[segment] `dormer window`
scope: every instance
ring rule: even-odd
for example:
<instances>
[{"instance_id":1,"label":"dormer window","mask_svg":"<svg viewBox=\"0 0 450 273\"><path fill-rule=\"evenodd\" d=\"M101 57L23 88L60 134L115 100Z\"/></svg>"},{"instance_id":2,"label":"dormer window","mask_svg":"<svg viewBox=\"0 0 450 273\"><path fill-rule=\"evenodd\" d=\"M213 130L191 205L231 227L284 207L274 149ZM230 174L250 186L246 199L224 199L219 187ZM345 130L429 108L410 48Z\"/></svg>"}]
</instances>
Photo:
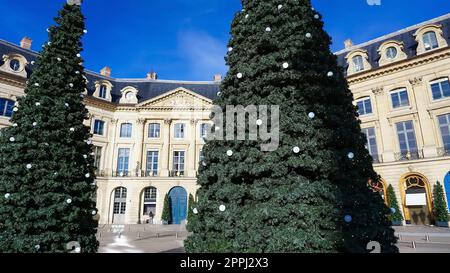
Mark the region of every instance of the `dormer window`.
<instances>
[{"instance_id":1,"label":"dormer window","mask_svg":"<svg viewBox=\"0 0 450 273\"><path fill-rule=\"evenodd\" d=\"M12 59L10 62L10 67L14 72L18 72L20 70L21 66L21 64L19 60L17 59Z\"/></svg>"},{"instance_id":2,"label":"dormer window","mask_svg":"<svg viewBox=\"0 0 450 273\"><path fill-rule=\"evenodd\" d=\"M354 56L352 59L354 70L355 72L359 72L364 70L364 64L363 57L360 55L356 55L358 56Z\"/></svg>"},{"instance_id":3,"label":"dormer window","mask_svg":"<svg viewBox=\"0 0 450 273\"><path fill-rule=\"evenodd\" d=\"M107 86L103 84L100 87L99 93L99 97L103 99L106 99L107 93Z\"/></svg>"},{"instance_id":4,"label":"dormer window","mask_svg":"<svg viewBox=\"0 0 450 273\"><path fill-rule=\"evenodd\" d=\"M430 24L422 27L417 30L414 35L416 40L418 44L417 49L417 55L423 54L440 48L444 48L448 46L448 44L443 34L442 25L438 24Z\"/></svg>"},{"instance_id":5,"label":"dormer window","mask_svg":"<svg viewBox=\"0 0 450 273\"><path fill-rule=\"evenodd\" d=\"M428 31L430 32L426 32L423 36L423 41L425 50L428 51L439 47L439 46L436 34L434 31Z\"/></svg>"},{"instance_id":6,"label":"dormer window","mask_svg":"<svg viewBox=\"0 0 450 273\"><path fill-rule=\"evenodd\" d=\"M387 59L392 60L396 58L398 53L397 49L396 48L396 47L391 46L386 49L386 55Z\"/></svg>"}]
</instances>

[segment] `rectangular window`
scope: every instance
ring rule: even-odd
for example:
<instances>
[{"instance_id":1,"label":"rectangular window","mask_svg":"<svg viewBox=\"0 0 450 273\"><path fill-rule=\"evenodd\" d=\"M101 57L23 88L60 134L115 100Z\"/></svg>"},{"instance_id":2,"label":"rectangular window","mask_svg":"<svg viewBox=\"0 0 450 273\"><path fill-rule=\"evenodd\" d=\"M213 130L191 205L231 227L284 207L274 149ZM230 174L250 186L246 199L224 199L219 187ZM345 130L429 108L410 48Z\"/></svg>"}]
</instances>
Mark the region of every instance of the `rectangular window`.
<instances>
[{"instance_id":1,"label":"rectangular window","mask_svg":"<svg viewBox=\"0 0 450 273\"><path fill-rule=\"evenodd\" d=\"M148 135L149 138L159 138L160 136L160 124L156 123L151 123L153 124L149 124L149 128Z\"/></svg>"},{"instance_id":2,"label":"rectangular window","mask_svg":"<svg viewBox=\"0 0 450 273\"><path fill-rule=\"evenodd\" d=\"M409 102L408 94L406 89L400 89L402 90L397 90L392 92L391 95L392 102L392 106L394 109L397 108L408 106L410 105Z\"/></svg>"},{"instance_id":3,"label":"rectangular window","mask_svg":"<svg viewBox=\"0 0 450 273\"><path fill-rule=\"evenodd\" d=\"M364 70L364 64L363 57L359 55L352 58L355 72L359 72Z\"/></svg>"},{"instance_id":4,"label":"rectangular window","mask_svg":"<svg viewBox=\"0 0 450 273\"><path fill-rule=\"evenodd\" d=\"M371 102L371 100L370 98L366 98L364 99L358 100L357 103L358 108L358 112L360 116L367 115L373 113Z\"/></svg>"},{"instance_id":5,"label":"rectangular window","mask_svg":"<svg viewBox=\"0 0 450 273\"><path fill-rule=\"evenodd\" d=\"M181 139L185 137L185 124L181 123L177 123L179 124L175 124L175 135L174 133L175 137L176 138Z\"/></svg>"},{"instance_id":6,"label":"rectangular window","mask_svg":"<svg viewBox=\"0 0 450 273\"><path fill-rule=\"evenodd\" d=\"M201 138L206 138L207 136L208 124L204 123L202 125L201 123L200 130L200 134Z\"/></svg>"},{"instance_id":7,"label":"rectangular window","mask_svg":"<svg viewBox=\"0 0 450 273\"><path fill-rule=\"evenodd\" d=\"M125 124L121 124L120 135L121 138L131 138L132 134L132 124L128 123L123 123Z\"/></svg>"},{"instance_id":8,"label":"rectangular window","mask_svg":"<svg viewBox=\"0 0 450 273\"><path fill-rule=\"evenodd\" d=\"M423 35L423 39L424 45L426 51L437 48L439 47L436 34L434 31L429 31Z\"/></svg>"},{"instance_id":9,"label":"rectangular window","mask_svg":"<svg viewBox=\"0 0 450 273\"><path fill-rule=\"evenodd\" d=\"M175 174L174 174L175 176L184 175L185 161L185 151L174 151L173 160L173 170Z\"/></svg>"},{"instance_id":10,"label":"rectangular window","mask_svg":"<svg viewBox=\"0 0 450 273\"><path fill-rule=\"evenodd\" d=\"M450 97L450 83L448 78L444 78L446 79L441 79L430 83L432 91L433 100L437 100L445 98Z\"/></svg>"},{"instance_id":11,"label":"rectangular window","mask_svg":"<svg viewBox=\"0 0 450 273\"><path fill-rule=\"evenodd\" d=\"M400 151L402 155L403 156L404 156L409 153L412 154L417 153L417 145L413 123L412 121L404 121L406 122L401 122L396 124L397 132L399 141Z\"/></svg>"},{"instance_id":12,"label":"rectangular window","mask_svg":"<svg viewBox=\"0 0 450 273\"><path fill-rule=\"evenodd\" d=\"M119 176L126 176L128 175L129 165L130 149L128 148L119 148L118 152L118 156L117 171Z\"/></svg>"},{"instance_id":13,"label":"rectangular window","mask_svg":"<svg viewBox=\"0 0 450 273\"><path fill-rule=\"evenodd\" d=\"M378 160L378 152L377 143L376 139L375 128L372 127L370 128L363 129L363 132L366 136L367 141L366 146L366 148L369 152L374 158L374 159Z\"/></svg>"},{"instance_id":14,"label":"rectangular window","mask_svg":"<svg viewBox=\"0 0 450 273\"><path fill-rule=\"evenodd\" d=\"M96 146L94 148L94 167L98 170L100 170L101 164L102 151L102 147Z\"/></svg>"},{"instance_id":15,"label":"rectangular window","mask_svg":"<svg viewBox=\"0 0 450 273\"><path fill-rule=\"evenodd\" d=\"M443 140L444 148L446 152L450 152L450 114L446 114L438 117L441 134Z\"/></svg>"},{"instance_id":16,"label":"rectangular window","mask_svg":"<svg viewBox=\"0 0 450 273\"><path fill-rule=\"evenodd\" d=\"M105 122L100 120L95 120L94 123L94 134L99 135L103 135L104 133L104 128Z\"/></svg>"},{"instance_id":17,"label":"rectangular window","mask_svg":"<svg viewBox=\"0 0 450 273\"><path fill-rule=\"evenodd\" d=\"M13 113L14 103L14 101L9 100L0 98L0 116L2 116L11 117Z\"/></svg>"},{"instance_id":18,"label":"rectangular window","mask_svg":"<svg viewBox=\"0 0 450 273\"><path fill-rule=\"evenodd\" d=\"M147 154L147 162L146 169L147 175L152 176L157 176L158 172L158 162L159 152L157 151L148 151Z\"/></svg>"}]
</instances>

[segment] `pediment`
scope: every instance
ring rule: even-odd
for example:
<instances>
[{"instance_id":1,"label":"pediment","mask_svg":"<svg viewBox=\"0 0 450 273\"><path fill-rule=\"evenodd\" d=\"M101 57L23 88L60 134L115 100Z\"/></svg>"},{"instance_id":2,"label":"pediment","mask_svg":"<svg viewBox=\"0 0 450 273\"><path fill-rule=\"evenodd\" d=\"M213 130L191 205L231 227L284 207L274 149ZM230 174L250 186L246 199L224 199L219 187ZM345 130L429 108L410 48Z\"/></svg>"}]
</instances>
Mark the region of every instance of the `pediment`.
<instances>
[{"instance_id":1,"label":"pediment","mask_svg":"<svg viewBox=\"0 0 450 273\"><path fill-rule=\"evenodd\" d=\"M146 108L169 109L201 109L210 108L212 105L212 100L205 97L187 89L183 88L177 88L177 89L170 91L152 99L143 102L138 105L138 108Z\"/></svg>"}]
</instances>

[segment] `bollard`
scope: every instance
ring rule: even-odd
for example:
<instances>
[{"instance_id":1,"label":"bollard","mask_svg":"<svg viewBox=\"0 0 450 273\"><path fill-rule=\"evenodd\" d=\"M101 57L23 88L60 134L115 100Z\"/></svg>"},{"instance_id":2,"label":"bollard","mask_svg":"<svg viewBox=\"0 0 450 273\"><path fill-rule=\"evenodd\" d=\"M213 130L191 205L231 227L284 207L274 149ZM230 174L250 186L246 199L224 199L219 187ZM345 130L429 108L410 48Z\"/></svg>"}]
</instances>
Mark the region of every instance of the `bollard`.
<instances>
[{"instance_id":1,"label":"bollard","mask_svg":"<svg viewBox=\"0 0 450 273\"><path fill-rule=\"evenodd\" d=\"M159 238L159 233L156 233L156 237Z\"/></svg>"},{"instance_id":2,"label":"bollard","mask_svg":"<svg viewBox=\"0 0 450 273\"><path fill-rule=\"evenodd\" d=\"M399 235L399 241L402 241L402 235Z\"/></svg>"},{"instance_id":3,"label":"bollard","mask_svg":"<svg viewBox=\"0 0 450 273\"><path fill-rule=\"evenodd\" d=\"M415 249L416 249L416 245L415 241L412 241L412 248Z\"/></svg>"},{"instance_id":4,"label":"bollard","mask_svg":"<svg viewBox=\"0 0 450 273\"><path fill-rule=\"evenodd\" d=\"M121 238L122 233L120 232L119 231L118 238Z\"/></svg>"},{"instance_id":5,"label":"bollard","mask_svg":"<svg viewBox=\"0 0 450 273\"><path fill-rule=\"evenodd\" d=\"M100 231L99 236L100 239L102 237L102 233Z\"/></svg>"},{"instance_id":6,"label":"bollard","mask_svg":"<svg viewBox=\"0 0 450 273\"><path fill-rule=\"evenodd\" d=\"M426 238L425 238L427 242L430 242L430 239L429 234L426 234Z\"/></svg>"},{"instance_id":7,"label":"bollard","mask_svg":"<svg viewBox=\"0 0 450 273\"><path fill-rule=\"evenodd\" d=\"M137 238L141 238L140 233L140 231L139 233L138 231Z\"/></svg>"},{"instance_id":8,"label":"bollard","mask_svg":"<svg viewBox=\"0 0 450 273\"><path fill-rule=\"evenodd\" d=\"M178 232L176 232L176 237L178 240Z\"/></svg>"}]
</instances>

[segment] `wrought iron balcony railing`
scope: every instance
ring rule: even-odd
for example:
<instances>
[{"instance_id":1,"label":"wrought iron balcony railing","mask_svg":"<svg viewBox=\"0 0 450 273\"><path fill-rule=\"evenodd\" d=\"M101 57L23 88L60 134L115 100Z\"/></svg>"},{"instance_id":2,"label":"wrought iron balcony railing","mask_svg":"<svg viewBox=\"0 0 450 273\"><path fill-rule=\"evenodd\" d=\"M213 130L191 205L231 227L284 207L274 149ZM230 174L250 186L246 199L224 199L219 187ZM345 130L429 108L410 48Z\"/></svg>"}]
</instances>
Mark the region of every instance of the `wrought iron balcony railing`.
<instances>
[{"instance_id":1,"label":"wrought iron balcony railing","mask_svg":"<svg viewBox=\"0 0 450 273\"><path fill-rule=\"evenodd\" d=\"M400 152L395 154L395 157L396 161L405 161L422 159L424 158L423 151L424 150L412 150L410 151L406 151Z\"/></svg>"},{"instance_id":2,"label":"wrought iron balcony railing","mask_svg":"<svg viewBox=\"0 0 450 273\"><path fill-rule=\"evenodd\" d=\"M147 170L143 172L143 176L148 177L157 177L158 175L158 171L156 170Z\"/></svg>"},{"instance_id":3,"label":"wrought iron balcony railing","mask_svg":"<svg viewBox=\"0 0 450 273\"><path fill-rule=\"evenodd\" d=\"M185 171L183 170L172 170L171 172L170 170L169 176L172 177L184 177L185 175Z\"/></svg>"},{"instance_id":4,"label":"wrought iron balcony railing","mask_svg":"<svg viewBox=\"0 0 450 273\"><path fill-rule=\"evenodd\" d=\"M437 147L437 152L439 157L441 157L450 156L450 147L439 147L438 149Z\"/></svg>"}]
</instances>

